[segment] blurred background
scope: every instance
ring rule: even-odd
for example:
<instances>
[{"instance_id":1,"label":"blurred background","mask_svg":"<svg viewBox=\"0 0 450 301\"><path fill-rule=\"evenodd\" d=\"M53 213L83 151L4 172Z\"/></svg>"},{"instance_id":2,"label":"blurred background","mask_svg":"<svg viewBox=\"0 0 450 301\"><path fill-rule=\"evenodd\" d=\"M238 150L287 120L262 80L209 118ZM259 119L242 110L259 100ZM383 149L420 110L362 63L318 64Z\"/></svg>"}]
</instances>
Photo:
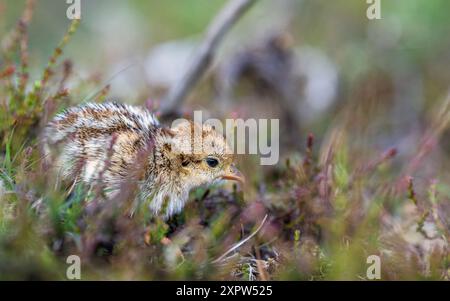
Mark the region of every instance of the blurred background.
<instances>
[{"instance_id":1,"label":"blurred background","mask_svg":"<svg viewBox=\"0 0 450 301\"><path fill-rule=\"evenodd\" d=\"M315 1L307 0L291 0L271 1L261 0L244 16L225 38L211 67L189 98L187 110L200 109L211 111L214 116L238 112L239 116L281 118L283 140L282 151L299 146L297 142L305 141L308 131L322 136L333 118L344 109L364 110L364 117L374 120L369 130L372 143L381 147L394 143L407 149L412 127L418 127L423 122L421 112L446 97L450 80L450 37L449 3L445 0L411 0L382 1L382 20L370 20L366 17L367 3L360 0ZM226 1L143 1L91 0L81 2L81 26L63 54L74 63L75 79L84 82L96 81L97 86L76 95L81 101L106 84L110 85L110 98L126 102L143 104L147 99L161 100L168 88L182 77L192 55L202 38L202 34ZM34 19L29 29L31 77L37 79L52 50L68 27L65 1L42 0L37 3ZM25 1L0 1L0 9L5 17L0 20L0 35L15 25Z\"/></svg>"},{"instance_id":2,"label":"blurred background","mask_svg":"<svg viewBox=\"0 0 450 301\"><path fill-rule=\"evenodd\" d=\"M428 262L435 242L442 252L435 277L448 279L450 258L447 245L450 209L450 0L381 0L381 20L368 20L366 0L258 0L224 38L210 67L181 107L185 115L202 109L205 118L280 118L280 161L276 166L260 166L258 156L240 158L240 165L251 184L245 190L245 203L233 208L241 199L220 191L209 195L202 190L194 193L194 202L186 208L186 221L205 206L204 229L200 231L192 225L180 228L169 226L174 235L186 235L190 226L205 234L210 225L222 251L238 239L240 232L248 234L251 228L236 229L229 236L218 230L237 220L257 224L269 212L268 230L258 240L266 268L272 269L270 259L292 263L293 272L287 263L276 279L360 279L365 259L356 264L353 258L376 249L375 254L392 254L382 260L393 263L382 279L418 279L417 269L430 271L432 264ZM83 103L107 87L107 99L151 106L156 112L168 90L180 81L203 37L205 30L227 1L209 0L81 0L81 22L74 36L64 49L61 60L70 59L72 75L66 86L70 89L69 104ZM51 54L71 23L66 16L66 1L37 0L33 20L29 25L29 71L31 84L39 79ZM0 38L14 27L21 15L25 1L0 0ZM229 279L194 267L204 259L194 259L194 265L186 254L185 271L164 276L171 279L200 278ZM427 222L438 226L439 240L410 229ZM415 209L403 206L416 198L428 199ZM383 209L372 216L371 205ZM273 237L280 237L275 247L269 242ZM115 274L111 278L141 277ZM414 187L404 177L414 176ZM378 244L388 233L387 244ZM325 271L335 262L329 275ZM300 247L300 255L292 251Z\"/></svg>"}]
</instances>

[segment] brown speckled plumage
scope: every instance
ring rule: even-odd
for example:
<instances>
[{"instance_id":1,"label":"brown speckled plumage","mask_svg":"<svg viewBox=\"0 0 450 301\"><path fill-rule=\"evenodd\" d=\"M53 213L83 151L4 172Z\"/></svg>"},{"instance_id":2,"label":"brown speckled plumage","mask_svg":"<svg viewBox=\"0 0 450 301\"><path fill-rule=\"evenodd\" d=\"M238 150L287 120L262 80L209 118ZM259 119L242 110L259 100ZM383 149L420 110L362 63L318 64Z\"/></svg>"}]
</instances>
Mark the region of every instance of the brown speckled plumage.
<instances>
[{"instance_id":1,"label":"brown speckled plumage","mask_svg":"<svg viewBox=\"0 0 450 301\"><path fill-rule=\"evenodd\" d=\"M45 129L43 137L43 147L46 161L53 165L61 178L70 181L82 181L90 185L100 180L105 186L105 192L109 198L116 197L125 181L133 181L137 183L137 197L139 201L148 201L151 209L155 214L161 214L168 217L182 210L192 188L221 179L240 180L232 164L233 158L224 138L208 125L201 125L186 121L170 129L161 126L155 116L143 108L115 103L88 104L68 109L56 116ZM215 160L219 161L216 167L209 166Z\"/></svg>"}]
</instances>

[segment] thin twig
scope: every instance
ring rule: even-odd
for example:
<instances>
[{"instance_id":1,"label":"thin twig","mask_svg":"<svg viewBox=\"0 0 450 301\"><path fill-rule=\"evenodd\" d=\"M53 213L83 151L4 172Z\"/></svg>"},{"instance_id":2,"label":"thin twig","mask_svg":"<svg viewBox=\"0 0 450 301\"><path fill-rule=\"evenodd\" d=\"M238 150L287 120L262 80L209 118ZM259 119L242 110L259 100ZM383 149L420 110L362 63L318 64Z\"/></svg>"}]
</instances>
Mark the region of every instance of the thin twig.
<instances>
[{"instance_id":1,"label":"thin twig","mask_svg":"<svg viewBox=\"0 0 450 301\"><path fill-rule=\"evenodd\" d=\"M166 116L172 114L177 113L186 96L201 77L209 65L219 44L223 39L225 35L237 21L251 6L256 0L232 0L223 8L208 28L205 38L192 59L192 63L183 78L171 88L161 107L161 114Z\"/></svg>"},{"instance_id":2,"label":"thin twig","mask_svg":"<svg viewBox=\"0 0 450 301\"><path fill-rule=\"evenodd\" d=\"M229 254L241 246L257 234L263 226L265 222L267 219L268 215L266 214L263 220L259 226L251 235L237 243L222 255L218 258L211 262L213 263L217 263L221 261Z\"/></svg>"}]
</instances>

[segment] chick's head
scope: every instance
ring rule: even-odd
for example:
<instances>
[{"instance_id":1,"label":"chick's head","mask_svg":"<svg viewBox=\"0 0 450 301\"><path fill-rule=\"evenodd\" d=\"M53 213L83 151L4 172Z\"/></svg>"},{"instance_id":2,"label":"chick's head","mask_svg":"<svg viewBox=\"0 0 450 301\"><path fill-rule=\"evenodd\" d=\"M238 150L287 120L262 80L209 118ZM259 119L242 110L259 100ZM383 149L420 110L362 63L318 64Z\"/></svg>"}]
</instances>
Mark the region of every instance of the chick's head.
<instances>
[{"instance_id":1,"label":"chick's head","mask_svg":"<svg viewBox=\"0 0 450 301\"><path fill-rule=\"evenodd\" d=\"M243 178L240 173L233 164L234 156L232 151L223 135L217 132L212 126L205 124L201 125L197 123L185 121L172 128L173 136L171 140L171 154L175 165L181 180L188 189L205 184L212 183L219 180L231 180L243 182Z\"/></svg>"}]
</instances>

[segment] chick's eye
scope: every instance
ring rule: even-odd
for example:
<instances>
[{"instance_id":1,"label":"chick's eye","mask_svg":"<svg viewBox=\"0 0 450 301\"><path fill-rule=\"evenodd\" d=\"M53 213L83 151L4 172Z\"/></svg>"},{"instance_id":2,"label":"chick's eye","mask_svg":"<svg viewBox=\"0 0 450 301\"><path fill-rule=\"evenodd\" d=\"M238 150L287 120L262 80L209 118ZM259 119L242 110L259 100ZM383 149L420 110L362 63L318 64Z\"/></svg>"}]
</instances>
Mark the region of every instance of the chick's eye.
<instances>
[{"instance_id":1,"label":"chick's eye","mask_svg":"<svg viewBox=\"0 0 450 301\"><path fill-rule=\"evenodd\" d=\"M208 165L209 166L213 168L217 166L219 162L217 159L213 158L206 158L206 162Z\"/></svg>"}]
</instances>

